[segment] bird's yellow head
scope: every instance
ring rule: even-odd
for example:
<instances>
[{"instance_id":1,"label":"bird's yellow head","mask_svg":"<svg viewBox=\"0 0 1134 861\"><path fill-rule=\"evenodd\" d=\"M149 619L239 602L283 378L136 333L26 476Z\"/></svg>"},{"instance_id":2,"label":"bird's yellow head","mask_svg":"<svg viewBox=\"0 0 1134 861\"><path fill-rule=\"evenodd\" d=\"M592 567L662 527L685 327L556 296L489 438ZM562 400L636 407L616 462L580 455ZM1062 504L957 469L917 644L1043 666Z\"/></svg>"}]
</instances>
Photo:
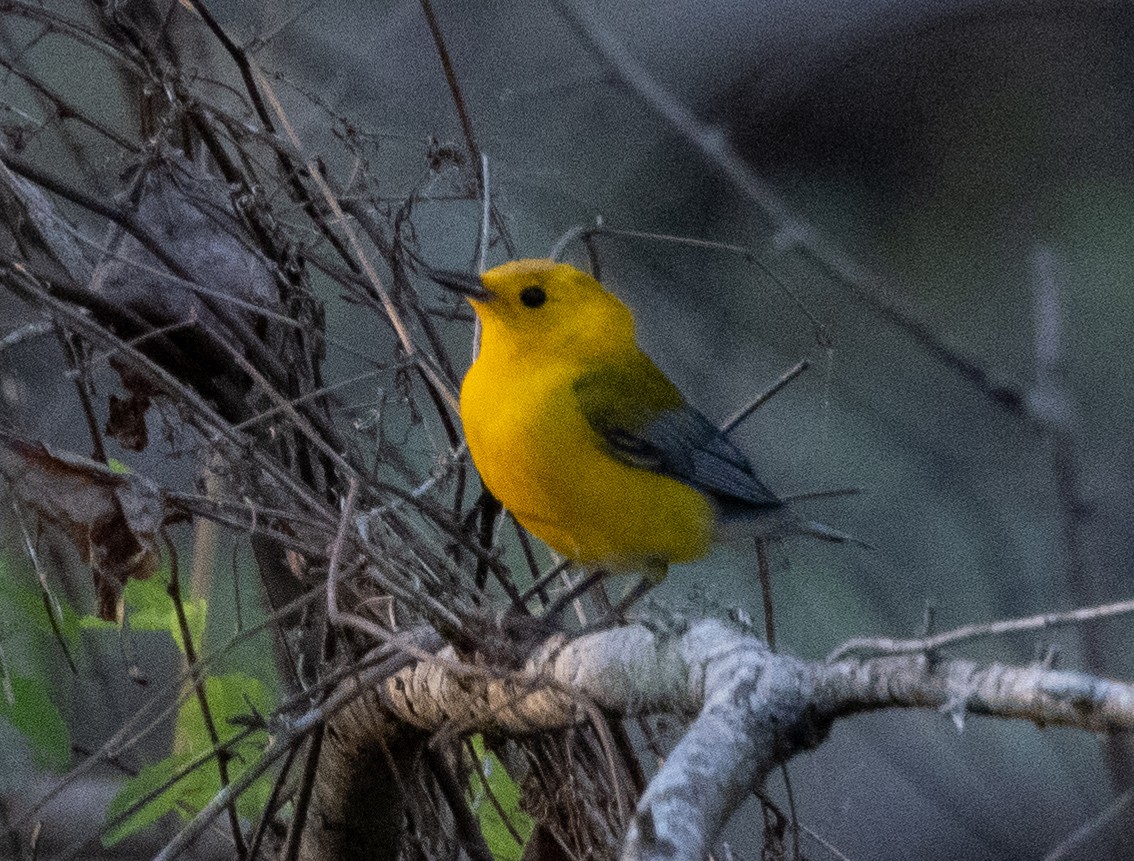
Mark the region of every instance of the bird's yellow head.
<instances>
[{"instance_id":1,"label":"bird's yellow head","mask_svg":"<svg viewBox=\"0 0 1134 861\"><path fill-rule=\"evenodd\" d=\"M465 295L482 322L482 351L530 352L538 350L553 354L589 357L624 350L634 343L633 319L628 308L591 276L572 266L547 259L522 259L498 266L484 273L477 284L475 277L444 275L437 280Z\"/></svg>"}]
</instances>

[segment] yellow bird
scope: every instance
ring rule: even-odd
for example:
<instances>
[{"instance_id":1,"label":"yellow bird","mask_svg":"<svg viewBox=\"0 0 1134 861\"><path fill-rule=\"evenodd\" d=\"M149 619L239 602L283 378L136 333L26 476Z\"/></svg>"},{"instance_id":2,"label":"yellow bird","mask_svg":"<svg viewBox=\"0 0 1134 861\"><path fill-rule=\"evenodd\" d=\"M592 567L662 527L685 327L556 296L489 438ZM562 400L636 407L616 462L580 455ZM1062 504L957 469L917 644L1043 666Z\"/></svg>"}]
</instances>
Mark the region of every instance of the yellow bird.
<instances>
[{"instance_id":1,"label":"yellow bird","mask_svg":"<svg viewBox=\"0 0 1134 861\"><path fill-rule=\"evenodd\" d=\"M833 541L855 540L818 523L801 520L758 479L749 461L712 422L686 402L677 388L637 345L631 311L594 278L574 267L547 259L523 259L492 268L479 278L464 273L432 272L434 280L466 296L483 324L479 353L463 381L459 406L470 453L487 487L523 526L558 553L585 566L617 572L640 571L650 586L664 578L669 564L689 562L705 555L712 540L724 531L762 537L800 532Z\"/></svg>"}]
</instances>

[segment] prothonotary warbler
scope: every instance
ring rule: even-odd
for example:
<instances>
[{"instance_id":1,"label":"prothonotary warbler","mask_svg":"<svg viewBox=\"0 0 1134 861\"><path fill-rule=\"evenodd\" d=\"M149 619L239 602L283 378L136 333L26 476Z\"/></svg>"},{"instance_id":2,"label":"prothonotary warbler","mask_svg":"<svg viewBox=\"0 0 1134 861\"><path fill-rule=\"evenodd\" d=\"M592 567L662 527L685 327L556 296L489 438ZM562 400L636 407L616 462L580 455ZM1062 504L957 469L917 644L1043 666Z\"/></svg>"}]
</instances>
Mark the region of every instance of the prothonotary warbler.
<instances>
[{"instance_id":1,"label":"prothonotary warbler","mask_svg":"<svg viewBox=\"0 0 1134 861\"><path fill-rule=\"evenodd\" d=\"M616 572L639 571L650 585L664 578L668 564L689 562L705 555L713 538L723 533L763 536L802 533L833 541L855 540L819 523L802 520L759 480L747 458L705 416L687 403L677 388L637 345L631 310L592 277L570 265L547 259L523 259L501 265L480 275L433 271L432 278L466 296L482 323L480 351L464 379L460 395L460 410L470 454L487 487L522 525L561 555L586 566Z\"/></svg>"}]
</instances>

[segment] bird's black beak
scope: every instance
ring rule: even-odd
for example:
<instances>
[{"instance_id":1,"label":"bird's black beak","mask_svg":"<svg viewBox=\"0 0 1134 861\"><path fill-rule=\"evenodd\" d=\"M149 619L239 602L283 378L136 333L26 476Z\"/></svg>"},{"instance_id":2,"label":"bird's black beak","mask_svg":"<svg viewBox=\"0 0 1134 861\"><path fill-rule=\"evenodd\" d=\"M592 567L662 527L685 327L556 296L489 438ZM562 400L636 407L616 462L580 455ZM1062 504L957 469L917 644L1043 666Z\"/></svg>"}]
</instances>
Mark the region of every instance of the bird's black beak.
<instances>
[{"instance_id":1,"label":"bird's black beak","mask_svg":"<svg viewBox=\"0 0 1134 861\"><path fill-rule=\"evenodd\" d=\"M485 289L479 276L463 272L430 269L427 274L433 280L442 286L467 298L480 301L486 301L492 298L492 293Z\"/></svg>"}]
</instances>

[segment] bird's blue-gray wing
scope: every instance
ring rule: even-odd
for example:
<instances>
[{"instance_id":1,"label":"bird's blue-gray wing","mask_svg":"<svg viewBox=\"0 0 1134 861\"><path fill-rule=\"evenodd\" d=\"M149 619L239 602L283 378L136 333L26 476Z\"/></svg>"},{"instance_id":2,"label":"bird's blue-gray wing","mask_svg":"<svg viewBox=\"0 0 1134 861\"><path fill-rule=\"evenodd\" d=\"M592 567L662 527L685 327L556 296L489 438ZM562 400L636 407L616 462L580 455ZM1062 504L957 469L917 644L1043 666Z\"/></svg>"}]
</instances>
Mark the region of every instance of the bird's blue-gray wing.
<instances>
[{"instance_id":1,"label":"bird's blue-gray wing","mask_svg":"<svg viewBox=\"0 0 1134 861\"><path fill-rule=\"evenodd\" d=\"M760 482L747 458L703 414L686 404L674 386L647 358L644 364L636 364L628 368L601 368L583 375L574 385L580 407L591 426L601 438L608 453L628 465L657 472L680 481L715 498L726 514L737 508L777 508L782 502Z\"/></svg>"}]
</instances>

